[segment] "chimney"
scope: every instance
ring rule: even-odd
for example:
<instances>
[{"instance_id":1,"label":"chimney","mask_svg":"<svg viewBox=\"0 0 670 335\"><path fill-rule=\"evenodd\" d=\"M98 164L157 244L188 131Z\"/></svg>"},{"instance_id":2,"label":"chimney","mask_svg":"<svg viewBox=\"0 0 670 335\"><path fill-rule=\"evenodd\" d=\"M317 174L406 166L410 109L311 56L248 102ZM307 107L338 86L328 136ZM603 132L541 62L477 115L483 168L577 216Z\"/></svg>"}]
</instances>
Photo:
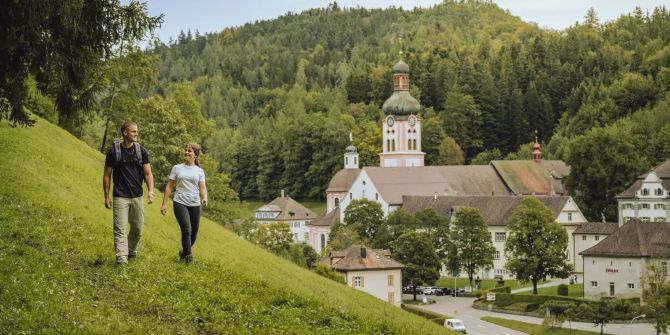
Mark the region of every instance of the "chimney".
<instances>
[{"instance_id":1,"label":"chimney","mask_svg":"<svg viewBox=\"0 0 670 335\"><path fill-rule=\"evenodd\" d=\"M281 196L283 199L284 195L284 189L281 189Z\"/></svg>"},{"instance_id":2,"label":"chimney","mask_svg":"<svg viewBox=\"0 0 670 335\"><path fill-rule=\"evenodd\" d=\"M365 246L361 246L360 250L361 254L361 258L366 258L367 256L367 251Z\"/></svg>"}]
</instances>

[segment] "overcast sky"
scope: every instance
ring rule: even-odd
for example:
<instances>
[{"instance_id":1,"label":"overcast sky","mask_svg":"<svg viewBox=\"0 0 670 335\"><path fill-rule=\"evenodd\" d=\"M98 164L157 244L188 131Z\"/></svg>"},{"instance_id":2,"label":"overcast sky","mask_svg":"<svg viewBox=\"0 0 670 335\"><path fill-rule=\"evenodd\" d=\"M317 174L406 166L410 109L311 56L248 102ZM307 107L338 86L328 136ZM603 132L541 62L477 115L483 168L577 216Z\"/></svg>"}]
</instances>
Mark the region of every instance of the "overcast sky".
<instances>
[{"instance_id":1,"label":"overcast sky","mask_svg":"<svg viewBox=\"0 0 670 335\"><path fill-rule=\"evenodd\" d=\"M165 14L164 23L157 33L158 37L166 43L170 37L174 38L182 31L218 32L227 27L232 27L259 20L275 18L290 11L297 13L310 8L326 7L332 0L225 0L150 0L148 3L149 15ZM633 11L636 6L651 11L655 6L664 5L670 8L670 0L590 0L493 0L501 7L509 10L511 14L519 17L524 21L537 23L541 27L564 29L582 20L589 7L594 7L602 23ZM438 0L341 0L337 2L340 7L348 7L385 8L393 6L409 9L416 7L427 7L442 2Z\"/></svg>"}]
</instances>

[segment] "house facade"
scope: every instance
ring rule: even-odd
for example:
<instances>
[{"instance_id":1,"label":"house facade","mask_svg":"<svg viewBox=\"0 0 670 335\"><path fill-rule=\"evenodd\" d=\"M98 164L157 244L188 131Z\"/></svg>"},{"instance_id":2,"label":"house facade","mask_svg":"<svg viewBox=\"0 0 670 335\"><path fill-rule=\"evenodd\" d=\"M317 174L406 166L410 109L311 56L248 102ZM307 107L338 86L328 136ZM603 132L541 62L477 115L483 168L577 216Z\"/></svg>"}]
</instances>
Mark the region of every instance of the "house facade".
<instances>
[{"instance_id":1,"label":"house facade","mask_svg":"<svg viewBox=\"0 0 670 335\"><path fill-rule=\"evenodd\" d=\"M402 271L404 265L392 259L390 251L378 249L368 249L364 246L360 245L354 245L342 251L333 251L326 257L321 262L342 273L348 286L360 290L396 306L400 307L402 300Z\"/></svg>"},{"instance_id":2,"label":"house facade","mask_svg":"<svg viewBox=\"0 0 670 335\"><path fill-rule=\"evenodd\" d=\"M470 207L477 208L488 226L492 243L495 249L492 269L480 269L477 275L481 278L493 278L497 276L501 276L506 279L512 276L505 269L506 260L504 247L508 235L507 225L516 209L521 203L524 197L509 195L507 196L435 196L431 197L421 196L403 196L403 210L413 214L421 209L430 208L434 209L440 214L453 220L458 220L456 213L460 207ZM581 262L581 257L573 249L574 242L572 234L587 221L570 196L534 196L552 211L558 223L565 228L568 235L568 247L565 252L569 262L574 266L577 262Z\"/></svg>"},{"instance_id":3,"label":"house facade","mask_svg":"<svg viewBox=\"0 0 670 335\"><path fill-rule=\"evenodd\" d=\"M268 224L278 222L285 222L289 227L293 236L294 243L308 243L310 239L309 223L318 216L313 212L290 197L285 196L282 190L282 195L265 205L258 207L254 212L254 219L257 224Z\"/></svg>"},{"instance_id":4,"label":"house facade","mask_svg":"<svg viewBox=\"0 0 670 335\"><path fill-rule=\"evenodd\" d=\"M597 299L601 297L641 298L643 294L642 279L646 274L647 265L653 262L657 263L661 266L662 274L667 277L670 260L670 223L664 222L644 222L636 218L625 223L617 230L598 244L580 253L584 259L584 298Z\"/></svg>"},{"instance_id":5,"label":"house facade","mask_svg":"<svg viewBox=\"0 0 670 335\"><path fill-rule=\"evenodd\" d=\"M627 189L616 196L618 203L618 212L619 226L621 226L633 218L637 218L644 222L666 222L670 221L670 158L645 174L638 177L636 181Z\"/></svg>"},{"instance_id":6,"label":"house facade","mask_svg":"<svg viewBox=\"0 0 670 335\"><path fill-rule=\"evenodd\" d=\"M591 222L583 224L572 233L573 247L572 253L576 255L574 264L575 268L575 272L584 272L584 266L583 257L578 254L596 245L615 232L619 227L617 223Z\"/></svg>"}]
</instances>

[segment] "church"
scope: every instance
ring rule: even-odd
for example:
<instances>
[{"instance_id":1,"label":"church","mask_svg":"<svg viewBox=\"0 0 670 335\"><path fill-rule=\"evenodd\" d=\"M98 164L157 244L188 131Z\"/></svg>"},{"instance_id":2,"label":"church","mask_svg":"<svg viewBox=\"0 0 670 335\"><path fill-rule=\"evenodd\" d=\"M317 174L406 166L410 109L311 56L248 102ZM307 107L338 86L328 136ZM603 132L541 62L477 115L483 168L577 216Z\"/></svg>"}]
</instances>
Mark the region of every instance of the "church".
<instances>
[{"instance_id":1,"label":"church","mask_svg":"<svg viewBox=\"0 0 670 335\"><path fill-rule=\"evenodd\" d=\"M504 240L506 220L520 202L522 196L536 196L550 207L556 216L558 222L566 228L570 239L567 253L571 262L581 264L578 254L581 250L574 250L573 232L588 222L563 185L563 180L570 172L569 167L562 161L542 159L540 144L536 142L533 147L533 155L527 160L505 161L493 161L487 165L424 166L425 153L421 151L421 129L420 104L409 92L410 85L409 66L400 60L393 68L393 94L382 104L385 117L382 124L383 140L379 167L373 166L360 168L357 150L352 144L344 150L344 168L333 176L326 191L326 211L311 222L309 242L319 253L327 246L331 227L335 224L342 222L346 208L354 199L368 199L378 202L382 208L385 216L399 208L412 212L424 208L434 208L445 215L458 206L466 205L479 208L486 216L497 252L494 268L481 274L483 279L498 276L509 277L504 268ZM492 212L490 208L499 208L499 212Z\"/></svg>"}]
</instances>

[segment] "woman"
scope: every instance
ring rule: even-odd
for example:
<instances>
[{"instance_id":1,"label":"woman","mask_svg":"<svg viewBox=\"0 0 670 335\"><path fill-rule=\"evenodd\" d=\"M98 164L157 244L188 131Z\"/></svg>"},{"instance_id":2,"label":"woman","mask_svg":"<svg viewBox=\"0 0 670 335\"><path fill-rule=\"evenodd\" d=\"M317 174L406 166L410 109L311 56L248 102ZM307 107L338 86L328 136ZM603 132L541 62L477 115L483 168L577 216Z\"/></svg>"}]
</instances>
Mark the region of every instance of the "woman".
<instances>
[{"instance_id":1,"label":"woman","mask_svg":"<svg viewBox=\"0 0 670 335\"><path fill-rule=\"evenodd\" d=\"M192 263L193 259L191 249L196 240L199 226L201 209L200 205L206 206L208 201L207 191L204 172L199 165L199 160L200 148L194 143L185 144L184 153L184 163L173 166L166 186L161 209L161 214L165 215L167 211L167 202L174 188L175 190L173 205L174 213L181 229L182 249L179 253L180 259L187 263Z\"/></svg>"}]
</instances>

